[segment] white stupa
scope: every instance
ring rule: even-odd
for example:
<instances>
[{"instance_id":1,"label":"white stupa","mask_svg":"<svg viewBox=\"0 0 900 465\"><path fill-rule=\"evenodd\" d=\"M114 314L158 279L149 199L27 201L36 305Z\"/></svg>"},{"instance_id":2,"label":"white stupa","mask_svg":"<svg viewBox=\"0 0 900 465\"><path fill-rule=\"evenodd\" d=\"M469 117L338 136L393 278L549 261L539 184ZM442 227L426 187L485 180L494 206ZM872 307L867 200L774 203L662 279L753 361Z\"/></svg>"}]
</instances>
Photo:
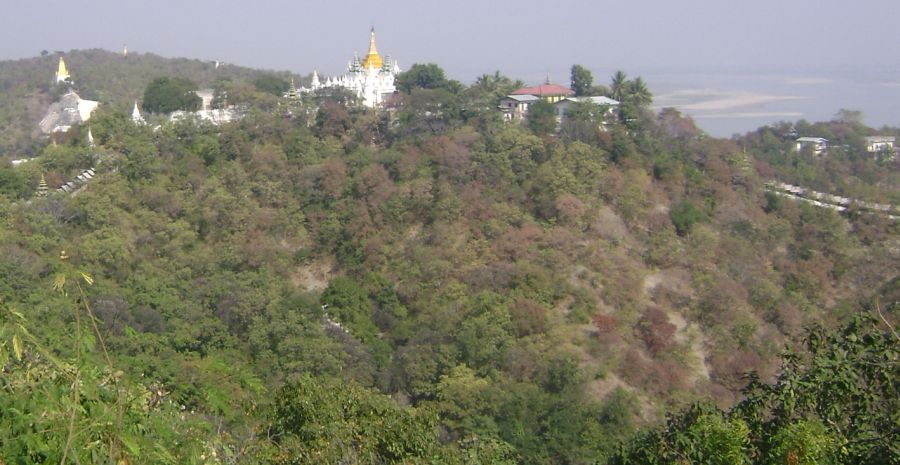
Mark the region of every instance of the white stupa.
<instances>
[{"instance_id":1,"label":"white stupa","mask_svg":"<svg viewBox=\"0 0 900 465\"><path fill-rule=\"evenodd\" d=\"M133 123L137 125L142 125L147 124L140 111L138 107L137 101L135 100L132 114L131 118Z\"/></svg>"},{"instance_id":2,"label":"white stupa","mask_svg":"<svg viewBox=\"0 0 900 465\"><path fill-rule=\"evenodd\" d=\"M369 49L367 54L362 60L355 54L348 64L348 72L342 76L326 78L324 85L321 83L317 70L314 70L310 90L315 91L321 88L338 87L347 89L355 93L367 107L376 107L381 105L387 96L393 94L396 90L394 83L395 76L401 71L396 61L388 56L384 58L379 54L376 47L375 32L373 27L370 33Z\"/></svg>"}]
</instances>

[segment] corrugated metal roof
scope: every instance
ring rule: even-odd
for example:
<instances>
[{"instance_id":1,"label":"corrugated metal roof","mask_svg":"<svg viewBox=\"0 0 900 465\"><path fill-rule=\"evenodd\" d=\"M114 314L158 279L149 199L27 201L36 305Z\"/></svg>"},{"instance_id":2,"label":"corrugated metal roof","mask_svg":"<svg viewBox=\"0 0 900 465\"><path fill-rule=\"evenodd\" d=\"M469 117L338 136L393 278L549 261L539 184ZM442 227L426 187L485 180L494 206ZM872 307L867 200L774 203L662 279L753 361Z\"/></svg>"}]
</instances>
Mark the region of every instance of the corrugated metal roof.
<instances>
[{"instance_id":1,"label":"corrugated metal roof","mask_svg":"<svg viewBox=\"0 0 900 465\"><path fill-rule=\"evenodd\" d=\"M508 95L506 98L521 102L528 102L538 100L539 98L533 95L528 94L530 95Z\"/></svg>"},{"instance_id":2,"label":"corrugated metal roof","mask_svg":"<svg viewBox=\"0 0 900 465\"><path fill-rule=\"evenodd\" d=\"M619 105L620 102L605 96L584 96L582 97L571 97L564 99L576 102L588 102L601 105L608 105L612 106Z\"/></svg>"}]
</instances>

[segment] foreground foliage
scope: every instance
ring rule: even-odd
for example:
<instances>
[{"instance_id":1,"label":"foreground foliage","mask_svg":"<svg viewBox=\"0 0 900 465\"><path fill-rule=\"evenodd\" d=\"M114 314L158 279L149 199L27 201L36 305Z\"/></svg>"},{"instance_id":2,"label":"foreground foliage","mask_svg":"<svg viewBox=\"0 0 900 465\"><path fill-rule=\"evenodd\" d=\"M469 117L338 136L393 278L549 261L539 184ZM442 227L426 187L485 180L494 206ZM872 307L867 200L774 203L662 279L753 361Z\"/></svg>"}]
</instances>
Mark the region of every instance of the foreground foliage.
<instances>
[{"instance_id":1,"label":"foreground foliage","mask_svg":"<svg viewBox=\"0 0 900 465\"><path fill-rule=\"evenodd\" d=\"M830 332L820 328L810 331L805 340L806 350L801 353L789 351L784 355L782 371L774 383L763 383L755 376L744 391L745 399L727 412L708 406L698 405L670 417L665 427L642 433L611 460L612 464L652 464L675 463L710 464L900 464L900 344L900 337L892 331L882 330L874 317L861 316L842 329Z\"/></svg>"}]
</instances>

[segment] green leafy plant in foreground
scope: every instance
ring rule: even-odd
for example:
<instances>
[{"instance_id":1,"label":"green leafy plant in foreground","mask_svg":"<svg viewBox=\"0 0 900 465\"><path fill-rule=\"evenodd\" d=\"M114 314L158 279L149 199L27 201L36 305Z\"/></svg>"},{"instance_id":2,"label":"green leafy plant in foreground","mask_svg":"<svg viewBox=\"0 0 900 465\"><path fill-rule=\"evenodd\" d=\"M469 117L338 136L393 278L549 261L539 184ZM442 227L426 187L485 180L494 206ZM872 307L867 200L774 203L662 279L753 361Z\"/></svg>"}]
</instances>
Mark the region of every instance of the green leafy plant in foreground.
<instances>
[{"instance_id":1,"label":"green leafy plant in foreground","mask_svg":"<svg viewBox=\"0 0 900 465\"><path fill-rule=\"evenodd\" d=\"M92 311L87 302L83 285L92 285L92 277L63 263L61 272L54 277L53 288L67 296L72 292L74 329L71 341L74 356L59 356L42 344L41 339L28 331L28 320L23 313L5 306L0 309L0 457L9 464L85 463L189 463L206 463L207 454L212 459L213 443L204 440L211 434L203 423L178 410L166 397L166 389L157 385L146 386L131 382L112 365Z\"/></svg>"},{"instance_id":2,"label":"green leafy plant in foreground","mask_svg":"<svg viewBox=\"0 0 900 465\"><path fill-rule=\"evenodd\" d=\"M784 354L782 372L773 384L762 383L753 373L743 401L726 413L714 407L698 405L671 416L664 427L643 432L612 459L611 464L662 464L667 463L716 464L891 464L900 463L900 399L897 382L900 377L900 339L893 330L883 332L873 316L865 314L857 317L844 328L830 332L820 328L811 330L805 340L806 353L789 350Z\"/></svg>"}]
</instances>

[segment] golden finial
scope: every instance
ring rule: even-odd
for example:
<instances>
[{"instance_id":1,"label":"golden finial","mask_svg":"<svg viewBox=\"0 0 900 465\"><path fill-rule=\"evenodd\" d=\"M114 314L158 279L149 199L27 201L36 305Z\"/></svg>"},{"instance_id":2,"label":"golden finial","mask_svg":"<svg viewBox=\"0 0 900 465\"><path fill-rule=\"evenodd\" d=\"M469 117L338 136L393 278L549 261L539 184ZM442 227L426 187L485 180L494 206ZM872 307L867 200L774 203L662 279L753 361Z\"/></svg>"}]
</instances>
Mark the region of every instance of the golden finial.
<instances>
[{"instance_id":1,"label":"golden finial","mask_svg":"<svg viewBox=\"0 0 900 465\"><path fill-rule=\"evenodd\" d=\"M373 25L370 32L370 41L368 53L362 63L363 68L368 68L370 67L378 69L382 68L384 63L382 58L378 52L376 47L375 34L375 30Z\"/></svg>"}]
</instances>

